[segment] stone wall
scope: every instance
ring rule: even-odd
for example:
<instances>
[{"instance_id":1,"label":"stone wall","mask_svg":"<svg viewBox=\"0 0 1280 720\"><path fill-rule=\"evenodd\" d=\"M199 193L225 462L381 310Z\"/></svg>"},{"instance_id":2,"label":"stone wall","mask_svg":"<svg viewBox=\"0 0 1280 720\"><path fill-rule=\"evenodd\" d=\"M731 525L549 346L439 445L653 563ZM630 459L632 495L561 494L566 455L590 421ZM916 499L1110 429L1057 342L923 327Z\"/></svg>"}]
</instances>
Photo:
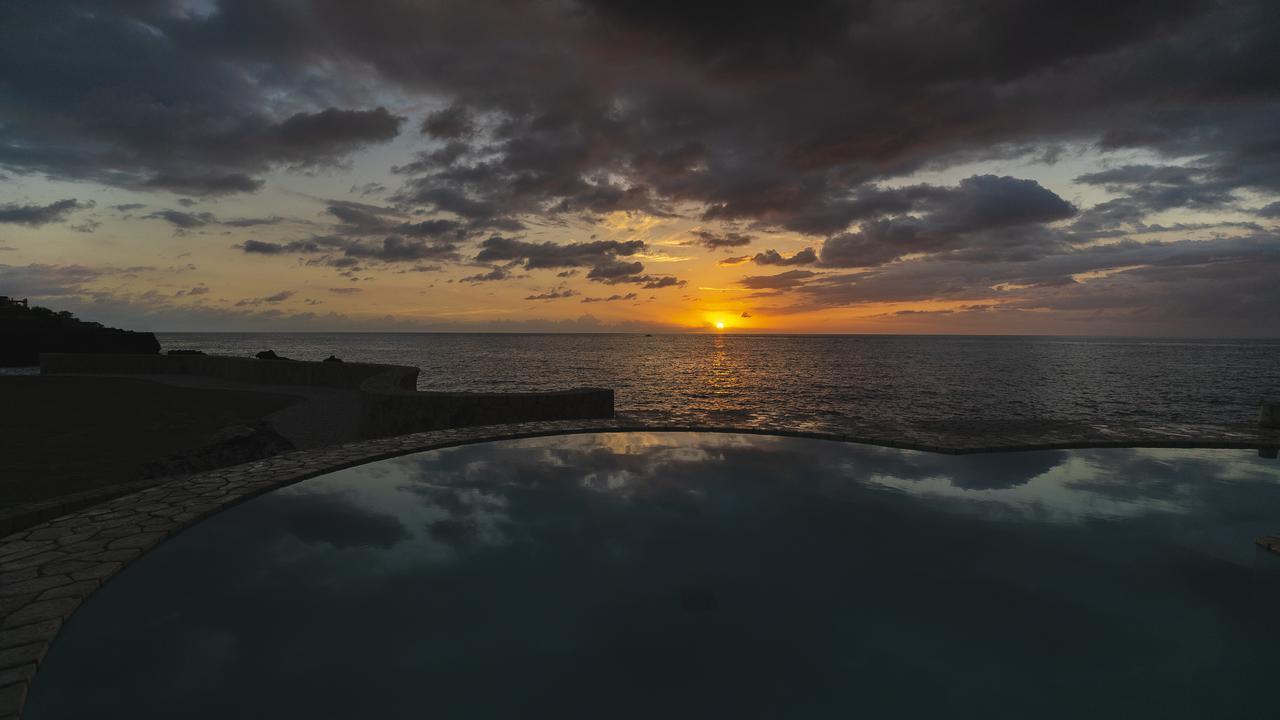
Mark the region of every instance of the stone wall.
<instances>
[{"instance_id":1,"label":"stone wall","mask_svg":"<svg viewBox=\"0 0 1280 720\"><path fill-rule=\"evenodd\" d=\"M115 355L47 354L41 355L41 371L45 374L127 374L203 376L227 381L265 385L303 385L347 389L360 393L362 437L375 437L447 428L535 421L593 419L605 419L614 417L614 393L611 389L583 388L533 393L473 393L417 392L415 388L419 371L416 367L354 363L333 363L255 359L212 355Z\"/></svg>"},{"instance_id":2,"label":"stone wall","mask_svg":"<svg viewBox=\"0 0 1280 720\"><path fill-rule=\"evenodd\" d=\"M411 390L415 387L418 369L413 367L355 363L332 363L260 359L214 355L65 354L47 353L40 356L41 374L118 374L183 375L207 377L233 382L274 385L298 385L356 389L372 377L385 373L393 373L400 388Z\"/></svg>"}]
</instances>

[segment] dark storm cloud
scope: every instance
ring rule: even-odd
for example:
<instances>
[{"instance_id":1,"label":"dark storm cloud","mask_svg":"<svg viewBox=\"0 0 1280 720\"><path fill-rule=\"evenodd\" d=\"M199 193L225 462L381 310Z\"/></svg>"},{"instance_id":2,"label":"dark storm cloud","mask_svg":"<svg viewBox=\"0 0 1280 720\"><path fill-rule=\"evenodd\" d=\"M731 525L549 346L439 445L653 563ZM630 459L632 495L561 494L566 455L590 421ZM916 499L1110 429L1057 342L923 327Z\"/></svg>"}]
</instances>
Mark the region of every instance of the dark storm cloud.
<instances>
[{"instance_id":1,"label":"dark storm cloud","mask_svg":"<svg viewBox=\"0 0 1280 720\"><path fill-rule=\"evenodd\" d=\"M1262 217L1271 218L1280 218L1280 201L1276 201L1257 210L1256 214Z\"/></svg>"},{"instance_id":2,"label":"dark storm cloud","mask_svg":"<svg viewBox=\"0 0 1280 720\"><path fill-rule=\"evenodd\" d=\"M1243 187L1236 178L1226 176L1211 167L1181 166L1126 165L1122 167L1081 175L1074 180L1080 183L1099 186L1122 197L1101 203L1089 209L1073 227L1086 234L1119 228L1141 226L1147 215L1175 208L1204 211L1218 210L1230 207L1238 202L1237 191Z\"/></svg>"},{"instance_id":3,"label":"dark storm cloud","mask_svg":"<svg viewBox=\"0 0 1280 720\"><path fill-rule=\"evenodd\" d=\"M585 297L580 301L584 303L612 302L634 300L638 298L637 293L631 292L624 294L615 294L605 297Z\"/></svg>"},{"instance_id":4,"label":"dark storm cloud","mask_svg":"<svg viewBox=\"0 0 1280 720\"><path fill-rule=\"evenodd\" d=\"M450 213L471 221L483 221L496 218L501 212L499 203L489 199L470 196L453 188L429 184L420 179L411 182L411 190L406 194L401 194L395 198L399 201L432 206L435 210Z\"/></svg>"},{"instance_id":5,"label":"dark storm cloud","mask_svg":"<svg viewBox=\"0 0 1280 720\"><path fill-rule=\"evenodd\" d=\"M18 224L36 227L64 220L73 211L85 208L92 207L92 203L81 203L74 199L65 199L45 205L0 204L0 223Z\"/></svg>"},{"instance_id":6,"label":"dark storm cloud","mask_svg":"<svg viewBox=\"0 0 1280 720\"><path fill-rule=\"evenodd\" d=\"M195 196L252 191L262 185L257 175L276 165L307 166L329 163L358 148L395 137L403 120L383 108L349 109L327 105L324 97L342 97L346 78L308 78L307 60L321 55L298 46L254 47L244 28L223 34L219 27L242 18L266 27L263 17L249 18L230 1L207 16L193 15L169 3L140 2L108 6L53 0L39 3L7 3L0 12L0 66L8 71L0 97L0 163L19 173L33 172L135 188L156 188ZM260 15L281 17L268 3L260 8Z\"/></svg>"},{"instance_id":7,"label":"dark storm cloud","mask_svg":"<svg viewBox=\"0 0 1280 720\"><path fill-rule=\"evenodd\" d=\"M244 173L216 173L160 172L149 177L139 183L130 178L123 178L119 184L148 189L164 190L177 193L188 193L205 196L255 192L262 187L263 182ZM103 182L109 182L110 177L97 178ZM73 170L68 176L76 177ZM45 170L57 175L57 171Z\"/></svg>"},{"instance_id":8,"label":"dark storm cloud","mask_svg":"<svg viewBox=\"0 0 1280 720\"><path fill-rule=\"evenodd\" d=\"M655 276L643 274L644 266L642 262L620 259L642 252L645 248L643 241L595 241L580 243L560 244L549 242L535 243L499 236L492 236L484 241L475 259L482 263L505 262L521 266L528 270L543 269L588 267L587 279L607 284L634 283L648 289L654 289L682 285L683 281L671 276ZM482 279L501 279L486 277Z\"/></svg>"},{"instance_id":9,"label":"dark storm cloud","mask_svg":"<svg viewBox=\"0 0 1280 720\"><path fill-rule=\"evenodd\" d=\"M220 221L221 224L230 227L252 227L278 224L284 221L284 218L276 216L265 218L238 218Z\"/></svg>"},{"instance_id":10,"label":"dark storm cloud","mask_svg":"<svg viewBox=\"0 0 1280 720\"><path fill-rule=\"evenodd\" d=\"M572 197L565 197L548 209L552 213L593 213L602 214L619 211L643 211L656 215L666 215L670 214L654 203L648 188L641 186L621 187L602 182L602 183L587 184L577 188Z\"/></svg>"},{"instance_id":11,"label":"dark storm cloud","mask_svg":"<svg viewBox=\"0 0 1280 720\"><path fill-rule=\"evenodd\" d=\"M595 265L587 274L587 278L604 282L613 282L638 275L643 272L644 266L641 262L628 262L612 260Z\"/></svg>"},{"instance_id":12,"label":"dark storm cloud","mask_svg":"<svg viewBox=\"0 0 1280 720\"><path fill-rule=\"evenodd\" d=\"M389 228L387 216L399 214L394 208L387 208L356 202L335 200L327 203L326 212L336 218L348 231L357 232L364 230L371 230L375 232L380 232Z\"/></svg>"},{"instance_id":13,"label":"dark storm cloud","mask_svg":"<svg viewBox=\"0 0 1280 720\"><path fill-rule=\"evenodd\" d=\"M175 210L167 209L154 212L146 216L146 218L166 221L178 228L185 230L198 228L217 222L216 217L210 212L190 213Z\"/></svg>"},{"instance_id":14,"label":"dark storm cloud","mask_svg":"<svg viewBox=\"0 0 1280 720\"><path fill-rule=\"evenodd\" d=\"M719 234L703 230L695 230L690 233L694 238L694 243L712 250L744 246L749 244L755 239L751 236L733 232Z\"/></svg>"},{"instance_id":15,"label":"dark storm cloud","mask_svg":"<svg viewBox=\"0 0 1280 720\"><path fill-rule=\"evenodd\" d=\"M661 289L669 287L682 287L686 284L685 280L679 279L673 276L654 276L647 275L625 280L628 282L638 283L643 289Z\"/></svg>"},{"instance_id":16,"label":"dark storm cloud","mask_svg":"<svg viewBox=\"0 0 1280 720\"><path fill-rule=\"evenodd\" d=\"M864 221L856 231L830 237L822 244L821 263L829 267L866 267L880 265L913 253L953 252L973 261L987 261L1015 256L1031 257L1051 251L1064 240L1041 226L1070 218L1077 212L1072 205L1034 181L986 175L967 178L954 188L916 186L894 191L877 191L879 206L903 212L909 210L919 214Z\"/></svg>"},{"instance_id":17,"label":"dark storm cloud","mask_svg":"<svg viewBox=\"0 0 1280 720\"><path fill-rule=\"evenodd\" d=\"M759 265L795 266L813 264L819 260L814 248L806 248L790 256L783 256L775 250L770 249L749 258L740 258L740 260L749 260Z\"/></svg>"},{"instance_id":18,"label":"dark storm cloud","mask_svg":"<svg viewBox=\"0 0 1280 720\"><path fill-rule=\"evenodd\" d=\"M460 279L459 282L474 283L498 281L504 280L512 276L510 270L504 267L494 266L487 272L474 274Z\"/></svg>"},{"instance_id":19,"label":"dark storm cloud","mask_svg":"<svg viewBox=\"0 0 1280 720\"><path fill-rule=\"evenodd\" d=\"M742 2L644 2L636 0L587 0L585 5L600 10L607 20L614 20L617 32L664 45L674 51L687 54L723 72L738 72L778 67L804 66L816 55L839 41L844 28L866 15L872 3L863 1L805 0L788 4L786 11L781 11L776 3L757 0Z\"/></svg>"},{"instance_id":20,"label":"dark storm cloud","mask_svg":"<svg viewBox=\"0 0 1280 720\"><path fill-rule=\"evenodd\" d=\"M437 139L456 139L471 135L473 128L473 123L465 107L453 106L430 114L423 121L419 131Z\"/></svg>"},{"instance_id":21,"label":"dark storm cloud","mask_svg":"<svg viewBox=\"0 0 1280 720\"><path fill-rule=\"evenodd\" d=\"M331 235L316 235L308 238L284 242L248 240L235 246L247 253L274 255L292 254L305 255L324 255L323 263L335 267L350 267L356 258L384 263L415 263L422 260L461 260L457 244L449 239L466 236L459 223L444 218L409 223L397 209L356 202L335 200L327 202L325 212L338 220ZM251 220L239 222L246 224L261 224L268 221ZM332 257L339 252L343 257Z\"/></svg>"},{"instance_id":22,"label":"dark storm cloud","mask_svg":"<svg viewBox=\"0 0 1280 720\"><path fill-rule=\"evenodd\" d=\"M264 218L247 217L222 220L218 218L211 212L190 212L168 209L153 212L142 217L146 219L153 219L166 221L180 230L189 230L216 224L228 227L241 228L274 225L284 222L284 218L276 216ZM132 205L123 205L116 208L128 208ZM189 206L194 203L188 203L184 205Z\"/></svg>"},{"instance_id":23,"label":"dark storm cloud","mask_svg":"<svg viewBox=\"0 0 1280 720\"><path fill-rule=\"evenodd\" d=\"M1277 78L1273 42L1277 13L1269 3L1131 0L1061 4L987 1L960 5L932 0L747 4L588 2L584 13L570 5L377 4L227 0L207 15L182 12L162 3L138 3L88 15L57 1L9 10L6 65L25 77L11 93L40 116L74 120L58 132L74 139L92 135L70 110L119 77L154 102L146 106L128 94L93 100L112 112L97 115L107 138L150 162L161 144L214 165L305 162L348 144L379 141L394 134L400 122L386 110L341 110L316 102L304 113L271 107L278 97L359 96L365 76L306 73L318 61L365 64L387 83L444 98L449 104L421 121L428 136L457 141L480 158L461 168L441 156L415 167L402 199L486 219L555 207L603 209L611 204L588 199L604 188L616 207L637 206L636 197L705 203L710 217L741 218L815 234L833 234L862 219L858 191L866 181L948 158L1007 154L1065 141L1104 138L1111 147L1149 147L1190 157L1203 148L1222 161L1274 136L1264 99ZM89 143L27 143L8 150L49 155L45 162L103 175ZM1255 161L1238 172L1241 182L1264 183L1265 168ZM1231 127L1233 134L1178 132L1191 125ZM42 124L27 121L11 131L39 140ZM241 136L243 151L215 157ZM123 117L145 120L128 133Z\"/></svg>"},{"instance_id":24,"label":"dark storm cloud","mask_svg":"<svg viewBox=\"0 0 1280 720\"><path fill-rule=\"evenodd\" d=\"M280 243L251 239L233 246L248 254L278 255L287 254L312 255L319 254L330 254L341 251L358 241L332 236L312 236L312 237ZM355 266L360 262L353 257L331 259L326 263L336 267L340 266L340 261L344 261L347 266ZM309 259L308 264L313 262Z\"/></svg>"},{"instance_id":25,"label":"dark storm cloud","mask_svg":"<svg viewBox=\"0 0 1280 720\"><path fill-rule=\"evenodd\" d=\"M381 242L354 242L345 246L343 252L347 257L368 258L390 263L433 259L435 260L458 259L457 247L449 243L428 243L420 239L407 239L394 235L383 238Z\"/></svg>"},{"instance_id":26,"label":"dark storm cloud","mask_svg":"<svg viewBox=\"0 0 1280 720\"><path fill-rule=\"evenodd\" d=\"M239 307L248 306L255 306L265 304L277 304L285 301L294 296L297 292L288 290L284 290L267 296L255 298L248 298L238 301L235 305Z\"/></svg>"},{"instance_id":27,"label":"dark storm cloud","mask_svg":"<svg viewBox=\"0 0 1280 720\"><path fill-rule=\"evenodd\" d=\"M254 254L266 254L270 255L279 254L290 251L290 249L287 245L251 239L237 246L247 253Z\"/></svg>"},{"instance_id":28,"label":"dark storm cloud","mask_svg":"<svg viewBox=\"0 0 1280 720\"><path fill-rule=\"evenodd\" d=\"M306 163L313 162L313 153L342 152L343 148L352 149L368 143L386 142L397 136L404 118L392 115L384 106L371 110L345 110L329 108L314 113L298 112L271 128L269 136L260 140L265 146L262 151L265 157L287 158L289 162Z\"/></svg>"},{"instance_id":29,"label":"dark storm cloud","mask_svg":"<svg viewBox=\"0 0 1280 720\"><path fill-rule=\"evenodd\" d=\"M525 300L536 301L562 299L576 296L579 293L570 289L561 289L544 292L540 294L531 295L524 298Z\"/></svg>"},{"instance_id":30,"label":"dark storm cloud","mask_svg":"<svg viewBox=\"0 0 1280 720\"><path fill-rule=\"evenodd\" d=\"M358 194L365 197L382 194L387 191L387 187L380 183L371 182L353 186L348 190L352 194Z\"/></svg>"},{"instance_id":31,"label":"dark storm cloud","mask_svg":"<svg viewBox=\"0 0 1280 720\"><path fill-rule=\"evenodd\" d=\"M994 302L1006 310L1081 312L1081 318L1098 329L1113 321L1112 331L1197 332L1211 334L1269 335L1274 333L1274 307L1280 300L1280 285L1273 280L1280 271L1280 237L1261 232L1251 236L1207 240L1139 243L1130 241L1068 250L1029 261L977 263L941 258L891 264L865 272L828 274L777 282L766 276L751 282L757 287L787 284L802 298L794 304L771 308L775 314L874 303L942 300L984 304Z\"/></svg>"},{"instance_id":32,"label":"dark storm cloud","mask_svg":"<svg viewBox=\"0 0 1280 720\"><path fill-rule=\"evenodd\" d=\"M920 221L912 219L899 220L883 220L866 223L856 232L838 235L827 239L822 245L822 263L830 267L861 267L881 265L907 254L942 248L944 240L923 234Z\"/></svg>"},{"instance_id":33,"label":"dark storm cloud","mask_svg":"<svg viewBox=\"0 0 1280 720\"><path fill-rule=\"evenodd\" d=\"M962 234L983 230L1063 220L1075 215L1075 207L1034 181L988 175L981 175L963 179L955 189L939 193L922 201L928 224L933 232L949 234Z\"/></svg>"},{"instance_id":34,"label":"dark storm cloud","mask_svg":"<svg viewBox=\"0 0 1280 720\"><path fill-rule=\"evenodd\" d=\"M738 284L751 289L788 289L802 285L806 279L813 277L818 274L811 271L801 270L793 270L773 275L757 276L748 276L741 279Z\"/></svg>"},{"instance_id":35,"label":"dark storm cloud","mask_svg":"<svg viewBox=\"0 0 1280 720\"><path fill-rule=\"evenodd\" d=\"M588 273L587 277L593 281L609 285L628 284L636 284L645 289L661 289L669 287L683 287L687 282L672 276L658 276L640 273L637 267L641 263L614 263L607 266L598 266Z\"/></svg>"},{"instance_id":36,"label":"dark storm cloud","mask_svg":"<svg viewBox=\"0 0 1280 720\"><path fill-rule=\"evenodd\" d=\"M455 221L444 219L434 219L413 223L405 223L395 229L402 234L416 236L438 238L448 236L455 236L462 232L463 226Z\"/></svg>"},{"instance_id":37,"label":"dark storm cloud","mask_svg":"<svg viewBox=\"0 0 1280 720\"><path fill-rule=\"evenodd\" d=\"M333 228L333 233L352 237L393 234L405 236L441 239L447 238L460 239L473 234L474 230L456 220L436 218L415 222L407 221L405 213L396 208L349 201L331 200L326 203L325 212L337 219L338 223Z\"/></svg>"}]
</instances>

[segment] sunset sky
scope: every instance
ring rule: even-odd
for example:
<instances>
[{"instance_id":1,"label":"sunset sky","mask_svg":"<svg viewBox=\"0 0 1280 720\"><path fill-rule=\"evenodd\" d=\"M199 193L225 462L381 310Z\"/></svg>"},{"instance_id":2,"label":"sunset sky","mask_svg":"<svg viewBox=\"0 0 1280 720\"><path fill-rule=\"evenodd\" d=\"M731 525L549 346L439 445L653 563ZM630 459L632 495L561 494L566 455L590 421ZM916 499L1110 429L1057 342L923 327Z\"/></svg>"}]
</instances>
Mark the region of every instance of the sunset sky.
<instances>
[{"instance_id":1,"label":"sunset sky","mask_svg":"<svg viewBox=\"0 0 1280 720\"><path fill-rule=\"evenodd\" d=\"M727 331L1280 336L1280 3L1184 0L745 2L349 2L345 0L11 0L0 4L0 292L113 325L148 330L706 331L723 322Z\"/></svg>"}]
</instances>

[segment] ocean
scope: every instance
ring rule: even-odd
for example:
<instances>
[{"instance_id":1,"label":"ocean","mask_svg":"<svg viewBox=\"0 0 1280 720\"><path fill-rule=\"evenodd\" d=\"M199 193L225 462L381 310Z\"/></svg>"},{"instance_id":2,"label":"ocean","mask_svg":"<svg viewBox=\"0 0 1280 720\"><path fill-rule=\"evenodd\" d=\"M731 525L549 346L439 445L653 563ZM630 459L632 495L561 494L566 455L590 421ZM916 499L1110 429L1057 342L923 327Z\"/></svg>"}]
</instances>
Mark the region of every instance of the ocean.
<instances>
[{"instance_id":1,"label":"ocean","mask_svg":"<svg viewBox=\"0 0 1280 720\"><path fill-rule=\"evenodd\" d=\"M1055 337L686 335L319 333L157 333L163 348L247 356L267 348L299 360L320 360L332 354L349 361L419 366L419 390L536 391L588 386L614 388L618 414L639 421L677 424L784 427L806 431L932 434L1060 431L1099 426L1255 426L1260 399L1280 397L1280 340L1171 340Z\"/></svg>"}]
</instances>

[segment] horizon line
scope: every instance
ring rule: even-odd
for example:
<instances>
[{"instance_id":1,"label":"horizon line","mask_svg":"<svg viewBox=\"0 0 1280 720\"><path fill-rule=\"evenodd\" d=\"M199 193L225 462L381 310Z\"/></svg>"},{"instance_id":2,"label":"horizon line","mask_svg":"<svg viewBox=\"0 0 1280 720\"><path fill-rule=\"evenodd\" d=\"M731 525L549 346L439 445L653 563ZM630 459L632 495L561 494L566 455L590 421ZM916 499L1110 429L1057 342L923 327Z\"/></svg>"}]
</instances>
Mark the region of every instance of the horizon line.
<instances>
[{"instance_id":1,"label":"horizon line","mask_svg":"<svg viewBox=\"0 0 1280 720\"><path fill-rule=\"evenodd\" d=\"M986 333L939 333L845 332L777 332L756 330L745 332L726 329L718 331L697 330L681 331L630 331L616 330L586 331L552 330L540 331L518 330L162 330L142 331L170 335L186 334L193 335L234 334L311 335L360 335L383 334L412 335L568 335L672 336L687 335L753 337L923 337L946 338L1044 338L1067 339L1193 340L1220 341L1233 340L1280 341L1280 335L1254 336L1157 335L1095 334Z\"/></svg>"}]
</instances>

